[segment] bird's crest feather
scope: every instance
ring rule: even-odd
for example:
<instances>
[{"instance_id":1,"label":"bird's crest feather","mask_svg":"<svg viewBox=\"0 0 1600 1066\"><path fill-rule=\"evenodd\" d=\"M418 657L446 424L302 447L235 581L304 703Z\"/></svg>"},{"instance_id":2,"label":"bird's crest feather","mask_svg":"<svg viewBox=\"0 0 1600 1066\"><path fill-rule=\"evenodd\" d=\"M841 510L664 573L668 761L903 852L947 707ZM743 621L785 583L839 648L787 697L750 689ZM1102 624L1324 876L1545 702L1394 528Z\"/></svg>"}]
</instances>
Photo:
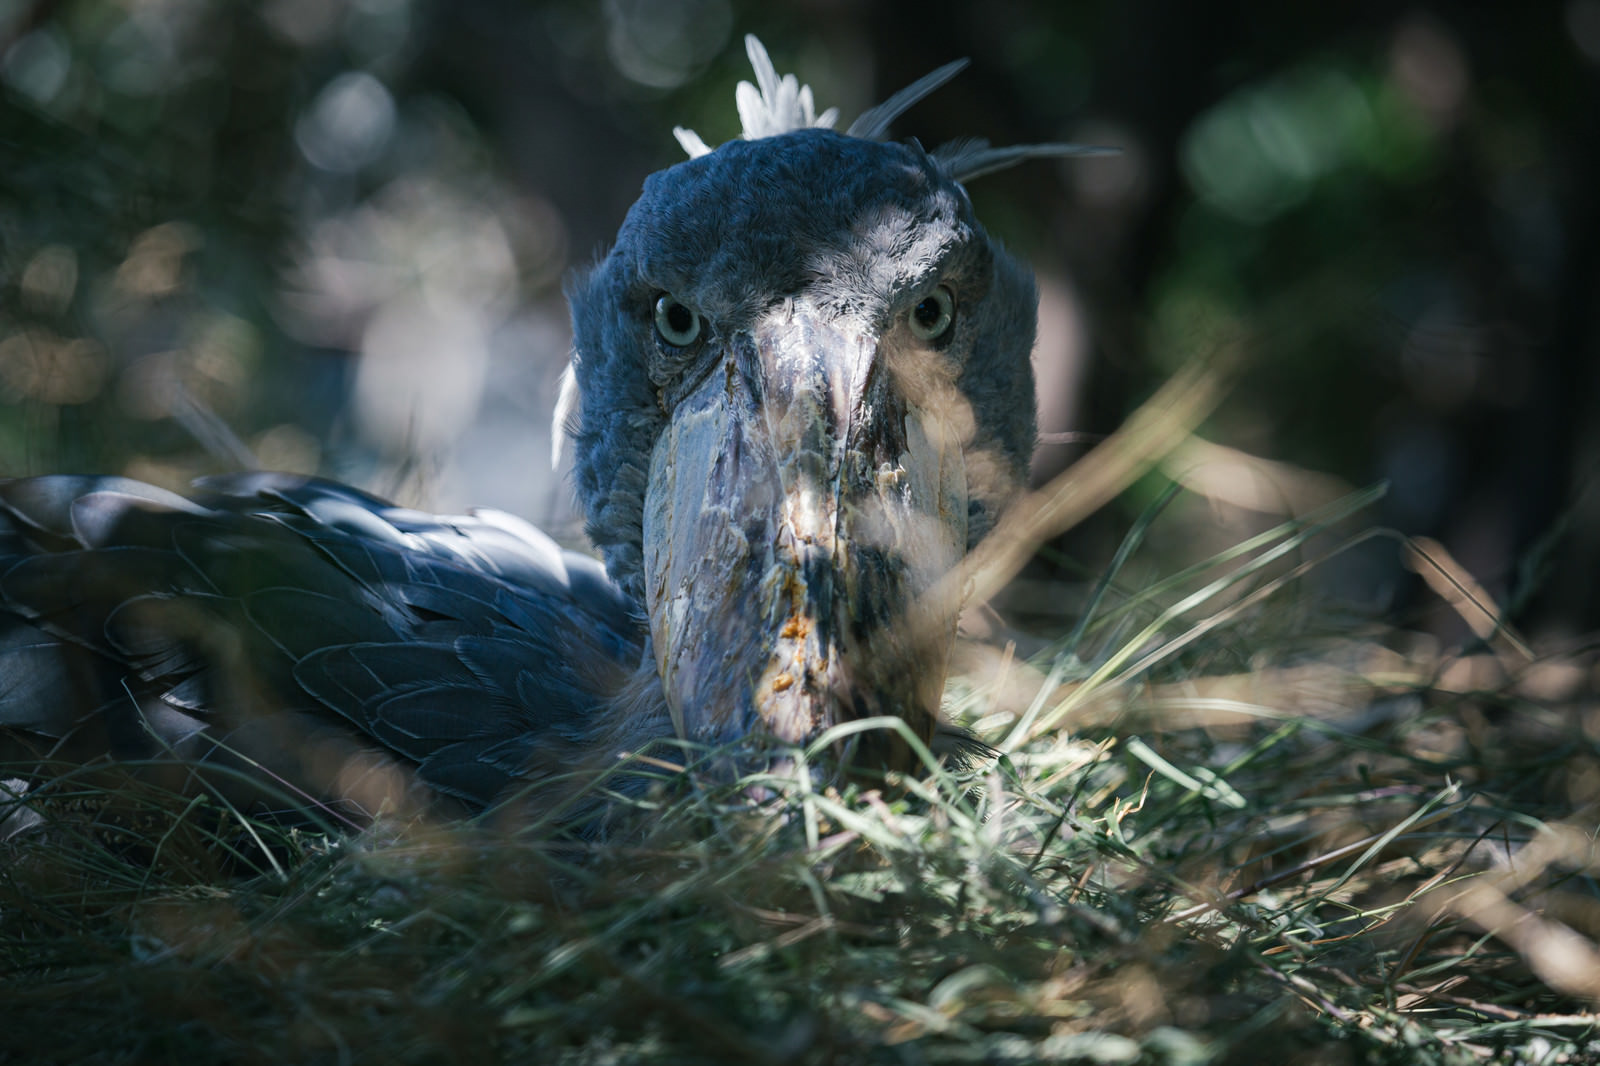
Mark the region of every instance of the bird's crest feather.
<instances>
[{"instance_id":1,"label":"bird's crest feather","mask_svg":"<svg viewBox=\"0 0 1600 1066\"><path fill-rule=\"evenodd\" d=\"M947 63L895 93L888 99L862 113L847 130L847 135L873 140L882 140L886 135L890 124L922 99L950 80L969 65L969 61L964 58Z\"/></svg>"},{"instance_id":2,"label":"bird's crest feather","mask_svg":"<svg viewBox=\"0 0 1600 1066\"><path fill-rule=\"evenodd\" d=\"M1049 143L995 147L982 138L952 141L935 149L930 156L943 172L957 182L966 182L973 178L1004 169L1029 159L1105 156L1117 154L1120 150L1113 147L1063 143Z\"/></svg>"},{"instance_id":3,"label":"bird's crest feather","mask_svg":"<svg viewBox=\"0 0 1600 1066\"><path fill-rule=\"evenodd\" d=\"M808 128L833 128L838 118L838 108L831 108L820 114L816 114L811 87L800 84L794 74L778 75L768 53L757 37L752 34L745 37L746 48L756 79L756 85L741 80L736 89L736 104L741 121L743 139L751 140ZM697 158L713 150L693 131L677 126L673 132L690 157Z\"/></svg>"},{"instance_id":4,"label":"bird's crest feather","mask_svg":"<svg viewBox=\"0 0 1600 1066\"><path fill-rule=\"evenodd\" d=\"M817 115L811 88L791 74L779 76L764 45L753 35L745 35L746 48L757 82L740 82L736 89L736 103L741 121L743 139L752 140L810 128L834 128L839 113L836 107ZM1116 154L1116 148L1061 143L1050 143L997 148L980 139L964 139L945 144L931 153L931 158L948 177L960 183L1029 159L1075 157ZM969 60L959 59L941 66L860 115L845 132L847 136L883 141L892 122L964 69ZM714 149L692 130L677 126L673 133L691 159L709 154Z\"/></svg>"}]
</instances>

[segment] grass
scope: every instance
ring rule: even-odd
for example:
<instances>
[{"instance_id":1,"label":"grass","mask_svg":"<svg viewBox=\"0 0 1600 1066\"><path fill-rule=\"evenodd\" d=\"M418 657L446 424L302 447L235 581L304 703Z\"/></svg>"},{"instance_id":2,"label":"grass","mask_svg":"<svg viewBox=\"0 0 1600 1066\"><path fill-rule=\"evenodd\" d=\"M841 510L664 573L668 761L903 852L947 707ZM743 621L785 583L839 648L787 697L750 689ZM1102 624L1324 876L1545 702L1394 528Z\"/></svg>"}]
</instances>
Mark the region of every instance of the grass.
<instances>
[{"instance_id":1,"label":"grass","mask_svg":"<svg viewBox=\"0 0 1600 1066\"><path fill-rule=\"evenodd\" d=\"M1353 1063L1600 1062L1600 897L1594 880L1600 741L1595 644L1541 652L1494 623L1499 614L1434 545L1412 553L1436 587L1457 590L1463 617L1490 625L1463 648L1363 622L1328 624L1300 593L1302 576L1373 533L1342 534L1367 497L1355 497L1262 534L1203 564L1158 580L1126 575L1164 501L1152 505L1065 634L1027 659L1004 647L969 647L947 708L995 749L972 766L832 786L816 752L795 752L798 776L717 786L691 768L716 754L684 749L652 753L661 779L605 844L576 842L541 824L378 823L355 833L291 829L152 788L118 790L115 818L93 780L41 810L46 825L5 845L0 872L0 1062L401 1063ZM748 797L753 784L774 794L758 807Z\"/></svg>"}]
</instances>

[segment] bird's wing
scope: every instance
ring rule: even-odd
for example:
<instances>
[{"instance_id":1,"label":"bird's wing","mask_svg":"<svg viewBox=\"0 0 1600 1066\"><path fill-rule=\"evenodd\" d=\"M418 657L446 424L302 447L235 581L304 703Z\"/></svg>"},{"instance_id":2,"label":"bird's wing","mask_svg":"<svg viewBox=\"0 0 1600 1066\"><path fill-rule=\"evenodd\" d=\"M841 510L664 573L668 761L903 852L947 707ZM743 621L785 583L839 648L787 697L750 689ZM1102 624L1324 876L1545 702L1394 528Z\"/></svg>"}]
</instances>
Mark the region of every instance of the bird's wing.
<instances>
[{"instance_id":1,"label":"bird's wing","mask_svg":"<svg viewBox=\"0 0 1600 1066\"><path fill-rule=\"evenodd\" d=\"M597 714L640 663L642 623L596 561L560 548L538 530L508 515L434 516L398 507L340 484L285 475L247 474L205 480L193 501L127 479L52 477L0 482L0 726L44 740L77 759L102 753L137 759L172 753L215 759L221 753L269 763L275 777L314 777L315 733L354 733L414 764L426 786L476 807L490 804L524 771L536 746L579 742L598 728ZM283 748L284 765L275 764L267 749Z\"/></svg>"}]
</instances>

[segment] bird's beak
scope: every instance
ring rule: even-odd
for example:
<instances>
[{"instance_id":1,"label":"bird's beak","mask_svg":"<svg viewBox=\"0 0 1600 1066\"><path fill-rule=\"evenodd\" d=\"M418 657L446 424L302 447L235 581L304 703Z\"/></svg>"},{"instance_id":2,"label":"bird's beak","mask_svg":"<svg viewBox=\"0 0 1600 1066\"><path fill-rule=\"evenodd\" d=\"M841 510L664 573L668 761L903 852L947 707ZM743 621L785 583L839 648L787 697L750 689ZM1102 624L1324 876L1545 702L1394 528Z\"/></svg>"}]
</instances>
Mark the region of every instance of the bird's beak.
<instances>
[{"instance_id":1,"label":"bird's beak","mask_svg":"<svg viewBox=\"0 0 1600 1066\"><path fill-rule=\"evenodd\" d=\"M668 402L672 417L653 454L643 525L648 609L657 664L680 735L716 744L756 731L786 743L804 743L831 725L874 715L897 714L925 739L933 733L955 626L954 606L924 594L965 553L968 495L961 443L971 432L971 415L954 386L954 372L937 352L896 344L844 318L793 304L774 309L751 333L735 335L705 362L706 374ZM859 740L857 759L902 764L908 754L890 733Z\"/></svg>"}]
</instances>

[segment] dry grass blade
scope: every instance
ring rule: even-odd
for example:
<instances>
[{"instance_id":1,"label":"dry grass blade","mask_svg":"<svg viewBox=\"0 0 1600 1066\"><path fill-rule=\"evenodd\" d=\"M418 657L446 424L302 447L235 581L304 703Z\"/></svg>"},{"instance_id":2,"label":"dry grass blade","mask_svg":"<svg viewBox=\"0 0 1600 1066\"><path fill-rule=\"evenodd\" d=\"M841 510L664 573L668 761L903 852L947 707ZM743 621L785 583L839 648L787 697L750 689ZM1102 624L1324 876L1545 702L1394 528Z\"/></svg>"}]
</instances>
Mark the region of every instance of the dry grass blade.
<instances>
[{"instance_id":1,"label":"dry grass blade","mask_svg":"<svg viewBox=\"0 0 1600 1066\"><path fill-rule=\"evenodd\" d=\"M1438 541L1424 536L1409 539L1405 555L1407 565L1422 578L1431 590L1453 608L1481 640L1491 643L1497 651L1522 664L1536 658L1524 640L1509 628L1500 609L1488 592Z\"/></svg>"},{"instance_id":2,"label":"dry grass blade","mask_svg":"<svg viewBox=\"0 0 1600 1066\"><path fill-rule=\"evenodd\" d=\"M973 607L988 601L1015 577L1042 543L1068 530L1110 501L1185 440L1204 417L1212 411L1223 395L1223 376L1217 369L1192 363L1175 374L1112 435L1044 487L1029 494L1008 509L994 530L949 574L928 593L929 598L951 609L928 612L929 617L951 617L957 606Z\"/></svg>"},{"instance_id":3,"label":"dry grass blade","mask_svg":"<svg viewBox=\"0 0 1600 1066\"><path fill-rule=\"evenodd\" d=\"M1509 945L1525 960L1532 971L1553 988L1593 1004L1600 1003L1600 945L1561 922L1542 916L1538 909L1513 899L1513 894L1539 883L1552 866L1563 865L1591 876L1600 870L1600 855L1590 831L1568 825L1550 826L1510 858L1509 867L1505 872L1473 878L1443 908Z\"/></svg>"}]
</instances>

